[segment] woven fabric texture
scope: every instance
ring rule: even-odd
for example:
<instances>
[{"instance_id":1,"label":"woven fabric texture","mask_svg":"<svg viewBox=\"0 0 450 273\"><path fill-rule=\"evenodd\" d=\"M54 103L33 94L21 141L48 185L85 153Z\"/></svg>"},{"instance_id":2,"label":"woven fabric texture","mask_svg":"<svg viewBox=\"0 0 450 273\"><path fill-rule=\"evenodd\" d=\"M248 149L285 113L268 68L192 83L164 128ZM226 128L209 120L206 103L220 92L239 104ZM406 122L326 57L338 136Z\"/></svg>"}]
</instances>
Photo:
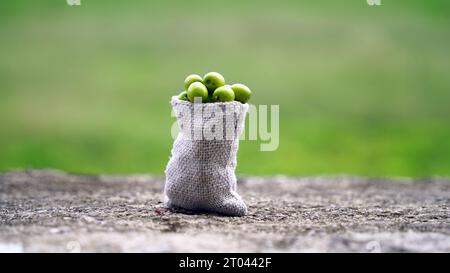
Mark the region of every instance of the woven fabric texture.
<instances>
[{"instance_id":1,"label":"woven fabric texture","mask_svg":"<svg viewBox=\"0 0 450 273\"><path fill-rule=\"evenodd\" d=\"M166 176L165 193L165 205L169 207L178 207L190 210L198 210L211 211L232 216L244 216L247 212L247 207L237 191L235 171L239 141L239 137L243 131L248 105L236 101L221 103L193 103L173 97L171 102L180 130L178 135L174 142L170 159L165 171Z\"/></svg>"}]
</instances>

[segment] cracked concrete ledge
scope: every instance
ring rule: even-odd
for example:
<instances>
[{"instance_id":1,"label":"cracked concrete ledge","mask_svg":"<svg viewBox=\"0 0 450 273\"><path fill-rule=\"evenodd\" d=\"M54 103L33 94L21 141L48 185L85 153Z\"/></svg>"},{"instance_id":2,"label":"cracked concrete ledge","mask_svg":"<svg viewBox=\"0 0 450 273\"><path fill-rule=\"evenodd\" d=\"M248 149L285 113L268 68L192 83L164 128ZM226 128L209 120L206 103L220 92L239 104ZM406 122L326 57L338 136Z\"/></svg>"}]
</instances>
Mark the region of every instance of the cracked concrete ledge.
<instances>
[{"instance_id":1,"label":"cracked concrete ledge","mask_svg":"<svg viewBox=\"0 0 450 273\"><path fill-rule=\"evenodd\" d=\"M146 175L126 176L95 176L73 175L58 171L39 170L0 173L0 252L412 252L450 252L450 179L436 178L424 180L402 179L368 179L356 177L241 177L238 182L238 190L249 206L249 214L244 217L228 217L212 214L196 214L185 211L170 211L162 206L164 178Z\"/></svg>"}]
</instances>

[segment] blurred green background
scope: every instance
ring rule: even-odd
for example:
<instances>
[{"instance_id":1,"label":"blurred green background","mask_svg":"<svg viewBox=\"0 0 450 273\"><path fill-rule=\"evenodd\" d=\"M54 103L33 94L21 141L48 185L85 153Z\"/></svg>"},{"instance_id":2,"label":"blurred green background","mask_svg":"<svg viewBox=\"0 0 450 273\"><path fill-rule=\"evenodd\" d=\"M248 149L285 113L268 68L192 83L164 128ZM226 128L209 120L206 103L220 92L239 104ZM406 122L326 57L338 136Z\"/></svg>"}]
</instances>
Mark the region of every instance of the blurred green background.
<instances>
[{"instance_id":1,"label":"blurred green background","mask_svg":"<svg viewBox=\"0 0 450 273\"><path fill-rule=\"evenodd\" d=\"M375 176L413 176L450 175L450 4L449 0L413 1L382 1L382 6L369 6L365 0L339 1L105 1L81 0L81 6L68 6L65 0L17 1L3 1L0 13L0 171L21 168L55 168L78 173L148 173L163 174L173 140L169 132L175 119L170 114L169 97L183 90L183 80L190 73L204 74L209 71L219 71L230 82L243 82L253 89L252 104L280 104L280 146L275 152L260 152L260 141L241 141L237 173L260 175L320 175L345 174Z\"/></svg>"}]
</instances>

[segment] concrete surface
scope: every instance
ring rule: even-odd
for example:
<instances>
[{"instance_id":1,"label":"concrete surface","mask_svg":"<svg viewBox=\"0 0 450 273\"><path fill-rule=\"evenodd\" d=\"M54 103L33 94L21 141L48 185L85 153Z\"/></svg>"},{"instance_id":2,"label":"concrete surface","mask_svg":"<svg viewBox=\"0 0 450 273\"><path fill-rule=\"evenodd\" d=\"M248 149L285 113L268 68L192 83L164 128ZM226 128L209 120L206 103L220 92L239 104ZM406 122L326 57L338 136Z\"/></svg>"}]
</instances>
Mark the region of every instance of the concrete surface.
<instances>
[{"instance_id":1,"label":"concrete surface","mask_svg":"<svg viewBox=\"0 0 450 273\"><path fill-rule=\"evenodd\" d=\"M239 218L210 214L196 214L185 211L169 211L162 205L164 178L151 176L94 176L72 175L57 171L26 171L0 174L0 252L191 252L405 252L450 252L450 179L436 178L417 181L406 179L368 179L353 177L315 177L311 178L261 177L239 178L238 189L249 206L249 215Z\"/></svg>"}]
</instances>

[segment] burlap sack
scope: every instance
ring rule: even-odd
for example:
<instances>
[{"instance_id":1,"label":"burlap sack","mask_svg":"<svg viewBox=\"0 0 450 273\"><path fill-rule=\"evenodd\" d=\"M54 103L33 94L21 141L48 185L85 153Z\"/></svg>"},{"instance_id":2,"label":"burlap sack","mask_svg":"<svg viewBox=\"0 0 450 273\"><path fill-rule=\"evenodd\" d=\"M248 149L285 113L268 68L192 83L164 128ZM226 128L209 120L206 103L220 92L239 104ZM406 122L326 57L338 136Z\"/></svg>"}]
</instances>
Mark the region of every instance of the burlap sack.
<instances>
[{"instance_id":1,"label":"burlap sack","mask_svg":"<svg viewBox=\"0 0 450 273\"><path fill-rule=\"evenodd\" d=\"M177 119L180 131L173 145L171 156L165 171L166 176L165 193L165 204L169 207L179 207L190 210L200 210L211 211L233 216L244 216L248 209L236 190L236 183L235 168L237 163L236 159L240 135L244 129L245 117L249 106L236 101L223 103L193 103L173 97L171 103Z\"/></svg>"}]
</instances>

